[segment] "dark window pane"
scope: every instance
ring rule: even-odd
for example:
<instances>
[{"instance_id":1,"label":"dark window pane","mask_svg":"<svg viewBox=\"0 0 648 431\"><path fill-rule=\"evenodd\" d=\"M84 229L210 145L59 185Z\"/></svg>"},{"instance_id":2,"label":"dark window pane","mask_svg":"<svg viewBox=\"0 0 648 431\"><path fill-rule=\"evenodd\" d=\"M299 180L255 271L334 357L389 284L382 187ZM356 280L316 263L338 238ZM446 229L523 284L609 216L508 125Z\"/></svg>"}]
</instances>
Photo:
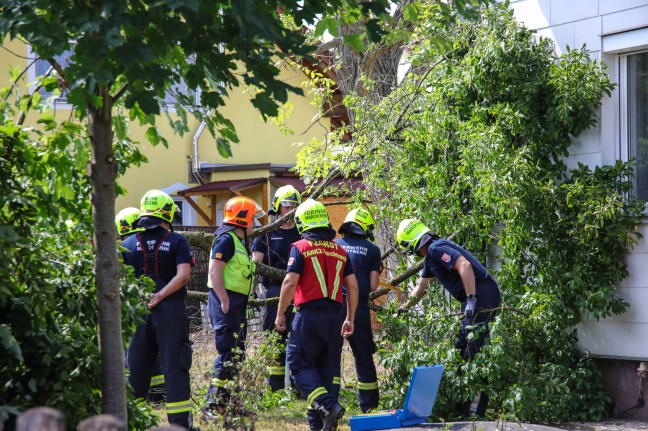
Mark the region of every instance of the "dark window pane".
<instances>
[{"instance_id":1,"label":"dark window pane","mask_svg":"<svg viewBox=\"0 0 648 431\"><path fill-rule=\"evenodd\" d=\"M629 155L636 158L636 173L634 193L641 199L648 202L648 52L628 56L628 125Z\"/></svg>"},{"instance_id":2,"label":"dark window pane","mask_svg":"<svg viewBox=\"0 0 648 431\"><path fill-rule=\"evenodd\" d=\"M45 75L51 66L51 64L45 59L38 59L35 64L35 68L36 76L40 76ZM60 64L63 69L67 67L71 62L70 58L73 54L73 50L69 50L53 58ZM65 91L56 99L56 103L67 103ZM41 87L40 92L43 98L46 98L50 96L51 92L47 91Z\"/></svg>"}]
</instances>

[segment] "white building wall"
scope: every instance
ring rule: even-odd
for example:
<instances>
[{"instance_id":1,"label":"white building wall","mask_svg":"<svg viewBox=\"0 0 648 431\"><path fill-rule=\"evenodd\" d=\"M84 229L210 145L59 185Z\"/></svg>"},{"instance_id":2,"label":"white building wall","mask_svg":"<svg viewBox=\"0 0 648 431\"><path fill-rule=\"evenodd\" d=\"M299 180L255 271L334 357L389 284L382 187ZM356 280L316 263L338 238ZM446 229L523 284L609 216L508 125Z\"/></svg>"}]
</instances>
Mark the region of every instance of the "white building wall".
<instances>
[{"instance_id":1,"label":"white building wall","mask_svg":"<svg viewBox=\"0 0 648 431\"><path fill-rule=\"evenodd\" d=\"M648 47L648 0L513 0L510 5L517 19L528 27L537 31L539 35L552 39L557 53L562 55L568 48L580 48L585 44L592 57L606 62L611 78L619 83L619 53ZM639 360L648 360L648 220L640 227L645 239L626 257L630 276L619 285L618 294L629 302L630 308L622 315L598 321L584 318L577 328L580 348L600 357ZM618 85L612 96L603 98L598 125L575 139L566 162L571 169L579 162L592 166L614 163L616 159L628 157L622 146L620 119L622 114Z\"/></svg>"}]
</instances>

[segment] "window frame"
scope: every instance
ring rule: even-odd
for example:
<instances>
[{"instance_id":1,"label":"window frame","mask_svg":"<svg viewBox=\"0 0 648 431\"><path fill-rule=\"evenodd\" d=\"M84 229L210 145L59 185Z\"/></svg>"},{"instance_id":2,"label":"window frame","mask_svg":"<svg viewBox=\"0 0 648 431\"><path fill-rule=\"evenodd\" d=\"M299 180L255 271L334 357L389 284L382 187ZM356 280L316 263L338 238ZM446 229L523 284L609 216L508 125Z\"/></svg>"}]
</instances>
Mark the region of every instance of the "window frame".
<instances>
[{"instance_id":1,"label":"window frame","mask_svg":"<svg viewBox=\"0 0 648 431\"><path fill-rule=\"evenodd\" d=\"M27 58L30 63L27 73L28 81L30 84L28 88L31 95L36 89L36 79L38 75L37 72L37 62L43 61L32 49L31 45L27 43ZM67 97L62 94L53 98L53 109L73 109L73 106L67 102ZM51 93L47 94L41 94L41 98L46 99L51 96ZM47 90L41 89L45 92Z\"/></svg>"},{"instance_id":2,"label":"window frame","mask_svg":"<svg viewBox=\"0 0 648 431\"><path fill-rule=\"evenodd\" d=\"M32 48L30 44L27 44L27 58L30 63L27 73L30 95L36 89L37 65L37 61L46 61L39 58ZM172 113L177 111L175 107L175 99L172 94L169 90L161 101L160 107L162 111ZM67 98L63 95L60 95L53 99L53 109L73 109L73 105L67 102ZM174 87L184 87L187 93L192 93L194 102L197 106L199 104L201 92L199 88L195 90L189 91L185 82L177 85ZM51 95L41 94L42 98L45 99Z\"/></svg>"},{"instance_id":3,"label":"window frame","mask_svg":"<svg viewBox=\"0 0 648 431\"><path fill-rule=\"evenodd\" d=\"M619 136L620 144L618 149L620 160L627 161L631 158L631 152L630 131L631 123L630 119L631 109L630 105L631 99L630 93L631 87L628 61L631 56L642 54L648 54L648 48L642 46L642 48L621 53L618 56L618 62L619 70L618 74L619 90ZM632 178L633 185L631 195L638 197L637 187L638 187L636 176ZM643 190L644 194L648 193L648 190ZM648 205L648 198L646 202Z\"/></svg>"}]
</instances>

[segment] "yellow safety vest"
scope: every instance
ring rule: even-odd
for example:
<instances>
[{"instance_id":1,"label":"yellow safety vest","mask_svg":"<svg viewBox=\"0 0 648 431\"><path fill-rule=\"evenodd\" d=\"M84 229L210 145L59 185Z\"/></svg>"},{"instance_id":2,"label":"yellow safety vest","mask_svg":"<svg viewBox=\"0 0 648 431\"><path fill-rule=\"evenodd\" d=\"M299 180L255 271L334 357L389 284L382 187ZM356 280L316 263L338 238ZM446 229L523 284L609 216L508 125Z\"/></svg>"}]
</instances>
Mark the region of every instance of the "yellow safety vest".
<instances>
[{"instance_id":1,"label":"yellow safety vest","mask_svg":"<svg viewBox=\"0 0 648 431\"><path fill-rule=\"evenodd\" d=\"M223 271L224 284L226 289L235 292L240 293L246 296L250 294L254 281L254 277L256 265L251 259L247 251L239 237L231 231L226 232L234 239L235 249L235 253L227 263ZM208 275L208 287L213 288L211 281Z\"/></svg>"}]
</instances>

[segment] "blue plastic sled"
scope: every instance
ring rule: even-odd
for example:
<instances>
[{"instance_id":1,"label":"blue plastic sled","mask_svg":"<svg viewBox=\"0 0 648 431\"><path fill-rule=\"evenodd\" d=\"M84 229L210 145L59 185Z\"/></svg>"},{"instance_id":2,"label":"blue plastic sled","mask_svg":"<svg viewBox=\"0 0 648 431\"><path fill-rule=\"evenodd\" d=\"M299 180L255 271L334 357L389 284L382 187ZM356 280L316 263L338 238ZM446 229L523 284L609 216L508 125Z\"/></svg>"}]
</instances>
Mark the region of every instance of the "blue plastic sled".
<instances>
[{"instance_id":1,"label":"blue plastic sled","mask_svg":"<svg viewBox=\"0 0 648 431\"><path fill-rule=\"evenodd\" d=\"M351 417L350 424L352 431L380 430L416 425L425 422L432 411L444 369L443 365L434 365L414 368L408 391L403 409L370 413Z\"/></svg>"}]
</instances>

